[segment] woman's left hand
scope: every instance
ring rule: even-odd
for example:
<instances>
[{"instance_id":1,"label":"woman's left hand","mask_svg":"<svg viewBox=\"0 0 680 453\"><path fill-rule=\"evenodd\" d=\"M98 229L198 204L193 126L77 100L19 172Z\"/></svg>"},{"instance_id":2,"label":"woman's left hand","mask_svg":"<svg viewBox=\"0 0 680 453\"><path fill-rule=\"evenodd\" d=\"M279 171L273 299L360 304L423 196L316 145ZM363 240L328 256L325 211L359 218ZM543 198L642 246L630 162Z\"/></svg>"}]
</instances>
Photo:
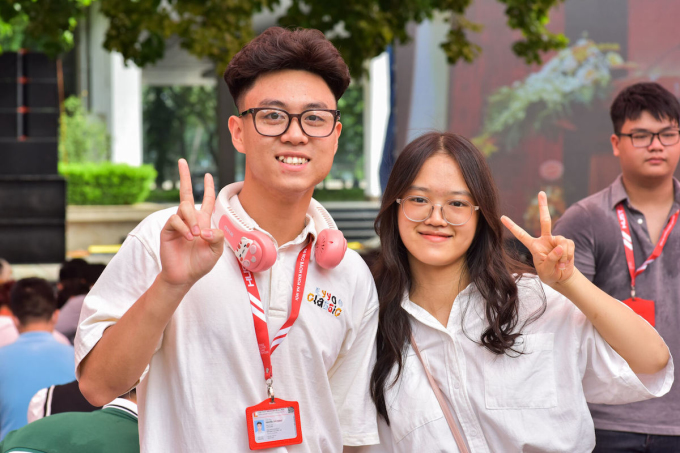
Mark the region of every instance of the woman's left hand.
<instances>
[{"instance_id":1,"label":"woman's left hand","mask_svg":"<svg viewBox=\"0 0 680 453\"><path fill-rule=\"evenodd\" d=\"M551 220L545 192L541 191L538 195L538 199L541 233L540 237L534 238L505 215L500 218L502 222L520 242L524 244L532 254L535 268L539 277L545 284L552 285L558 283L564 283L574 275L574 242L562 236L551 236Z\"/></svg>"}]
</instances>

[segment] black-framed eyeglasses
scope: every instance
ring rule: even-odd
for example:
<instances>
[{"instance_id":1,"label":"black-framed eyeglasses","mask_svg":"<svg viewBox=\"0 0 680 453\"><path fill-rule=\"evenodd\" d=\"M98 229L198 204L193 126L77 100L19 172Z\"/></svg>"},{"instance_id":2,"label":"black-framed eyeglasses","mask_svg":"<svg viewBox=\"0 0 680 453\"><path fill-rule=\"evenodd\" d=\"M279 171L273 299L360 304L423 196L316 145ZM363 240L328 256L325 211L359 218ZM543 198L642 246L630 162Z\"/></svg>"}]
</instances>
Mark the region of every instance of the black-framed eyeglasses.
<instances>
[{"instance_id":1,"label":"black-framed eyeglasses","mask_svg":"<svg viewBox=\"0 0 680 453\"><path fill-rule=\"evenodd\" d=\"M654 137L658 137L661 144L665 146L671 146L680 142L680 130L674 129L668 129L655 133L648 131L640 131L629 134L619 133L618 136L623 136L630 137L634 147L648 147L652 144Z\"/></svg>"},{"instance_id":2,"label":"black-framed eyeglasses","mask_svg":"<svg viewBox=\"0 0 680 453\"><path fill-rule=\"evenodd\" d=\"M340 116L340 110L322 109L306 110L298 114L292 114L282 109L272 108L264 107L266 108L252 108L240 113L239 118L251 113L256 131L263 136L274 137L283 135L288 129L293 118L297 118L300 127L303 133L310 137L319 138L327 137L331 135Z\"/></svg>"},{"instance_id":3,"label":"black-framed eyeglasses","mask_svg":"<svg viewBox=\"0 0 680 453\"><path fill-rule=\"evenodd\" d=\"M435 206L440 206L442 217L447 223L453 226L461 226L468 222L472 216L473 212L479 210L479 206L474 206L467 201L454 199L448 200L443 204L433 203L426 197L415 195L401 199L397 199L396 202L401 205L404 215L410 220L414 222L420 222L424 221L430 217L434 211Z\"/></svg>"}]
</instances>

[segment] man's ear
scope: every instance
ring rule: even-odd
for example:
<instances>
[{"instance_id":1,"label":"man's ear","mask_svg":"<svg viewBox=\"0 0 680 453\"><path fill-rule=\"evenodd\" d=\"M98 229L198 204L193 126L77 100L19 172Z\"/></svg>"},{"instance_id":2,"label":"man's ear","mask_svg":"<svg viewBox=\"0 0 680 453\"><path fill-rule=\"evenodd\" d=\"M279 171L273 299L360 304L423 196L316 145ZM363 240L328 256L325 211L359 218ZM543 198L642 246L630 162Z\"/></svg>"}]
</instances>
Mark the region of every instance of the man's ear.
<instances>
[{"instance_id":1,"label":"man's ear","mask_svg":"<svg viewBox=\"0 0 680 453\"><path fill-rule=\"evenodd\" d=\"M613 134L610 136L610 140L612 147L613 155L617 157L619 157L620 153L619 148L620 138L617 134Z\"/></svg>"},{"instance_id":2,"label":"man's ear","mask_svg":"<svg viewBox=\"0 0 680 453\"><path fill-rule=\"evenodd\" d=\"M228 126L231 134L232 142L235 149L240 153L245 154L245 147L243 134L244 132L244 118L233 115L229 117Z\"/></svg>"},{"instance_id":3,"label":"man's ear","mask_svg":"<svg viewBox=\"0 0 680 453\"><path fill-rule=\"evenodd\" d=\"M57 309L53 312L51 319L50 320L51 325L54 326L56 325L59 317L60 311L61 310Z\"/></svg>"}]
</instances>

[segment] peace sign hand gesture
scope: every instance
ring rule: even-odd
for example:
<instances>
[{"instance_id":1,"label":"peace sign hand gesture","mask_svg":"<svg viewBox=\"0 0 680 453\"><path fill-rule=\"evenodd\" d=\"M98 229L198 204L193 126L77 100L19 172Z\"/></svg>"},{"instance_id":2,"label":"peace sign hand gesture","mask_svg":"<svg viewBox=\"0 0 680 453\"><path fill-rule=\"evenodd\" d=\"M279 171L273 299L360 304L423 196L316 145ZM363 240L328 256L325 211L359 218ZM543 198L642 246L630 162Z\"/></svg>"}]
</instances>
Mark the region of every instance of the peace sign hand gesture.
<instances>
[{"instance_id":1,"label":"peace sign hand gesture","mask_svg":"<svg viewBox=\"0 0 680 453\"><path fill-rule=\"evenodd\" d=\"M549 286L566 283L575 273L574 260L575 245L573 241L561 236L551 236L551 220L545 192L541 191L538 195L538 199L541 233L540 237L534 238L505 215L500 218L502 222L520 242L524 244L532 254L535 268L540 279Z\"/></svg>"},{"instance_id":2,"label":"peace sign hand gesture","mask_svg":"<svg viewBox=\"0 0 680 453\"><path fill-rule=\"evenodd\" d=\"M178 163L180 179L180 203L177 213L172 215L165 225L161 233L160 255L162 268L160 277L167 283L174 286L191 286L213 268L223 252L224 244L224 237L221 230L211 228L211 216L215 202L214 183L211 174L206 174L204 182L205 187L203 201L200 209L195 208L190 172L186 160L180 159Z\"/></svg>"}]
</instances>

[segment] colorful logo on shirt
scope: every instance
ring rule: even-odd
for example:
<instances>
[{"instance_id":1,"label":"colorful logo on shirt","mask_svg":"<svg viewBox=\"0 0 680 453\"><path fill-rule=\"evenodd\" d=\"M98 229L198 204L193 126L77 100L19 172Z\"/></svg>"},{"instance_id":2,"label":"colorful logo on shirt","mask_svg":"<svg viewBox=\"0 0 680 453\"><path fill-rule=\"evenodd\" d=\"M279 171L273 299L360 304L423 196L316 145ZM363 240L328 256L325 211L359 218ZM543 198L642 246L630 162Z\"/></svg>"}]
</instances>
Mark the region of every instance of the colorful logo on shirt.
<instances>
[{"instance_id":1,"label":"colorful logo on shirt","mask_svg":"<svg viewBox=\"0 0 680 453\"><path fill-rule=\"evenodd\" d=\"M323 310L337 317L341 316L343 304L342 300L331 294L331 292L321 289L317 287L314 293L307 293L307 300Z\"/></svg>"}]
</instances>

